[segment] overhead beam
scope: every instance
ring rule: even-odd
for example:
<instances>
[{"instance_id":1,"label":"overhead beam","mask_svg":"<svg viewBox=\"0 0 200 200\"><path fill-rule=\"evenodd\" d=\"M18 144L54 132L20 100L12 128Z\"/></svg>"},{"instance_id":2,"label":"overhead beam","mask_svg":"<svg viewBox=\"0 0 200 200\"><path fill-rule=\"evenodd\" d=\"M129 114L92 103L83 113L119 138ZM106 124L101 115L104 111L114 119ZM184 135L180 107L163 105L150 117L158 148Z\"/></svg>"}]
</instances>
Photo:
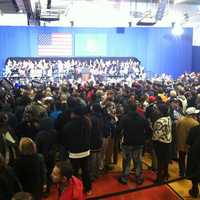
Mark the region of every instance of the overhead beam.
<instances>
[{"instance_id":1,"label":"overhead beam","mask_svg":"<svg viewBox=\"0 0 200 200\"><path fill-rule=\"evenodd\" d=\"M13 5L17 13L19 10L19 8L15 0L12 0Z\"/></svg>"},{"instance_id":2,"label":"overhead beam","mask_svg":"<svg viewBox=\"0 0 200 200\"><path fill-rule=\"evenodd\" d=\"M11 0L14 1L17 7L18 7L18 11L22 10L22 11L26 12L26 11L23 0Z\"/></svg>"},{"instance_id":3,"label":"overhead beam","mask_svg":"<svg viewBox=\"0 0 200 200\"><path fill-rule=\"evenodd\" d=\"M33 12L30 0L23 0L24 5L27 13L29 15L33 15Z\"/></svg>"},{"instance_id":4,"label":"overhead beam","mask_svg":"<svg viewBox=\"0 0 200 200\"><path fill-rule=\"evenodd\" d=\"M28 23L28 25L33 24L31 23L38 24L37 19L36 21L36 17L33 10L32 11L31 1L29 0L23 0L27 15Z\"/></svg>"},{"instance_id":5,"label":"overhead beam","mask_svg":"<svg viewBox=\"0 0 200 200\"><path fill-rule=\"evenodd\" d=\"M177 4L181 3L184 4L189 4L200 5L200 1L198 0L174 0L174 2L172 3Z\"/></svg>"},{"instance_id":6,"label":"overhead beam","mask_svg":"<svg viewBox=\"0 0 200 200\"><path fill-rule=\"evenodd\" d=\"M168 0L161 0L158 6L158 7L155 18L156 18L156 21L160 20L161 21L164 15L168 2Z\"/></svg>"},{"instance_id":7,"label":"overhead beam","mask_svg":"<svg viewBox=\"0 0 200 200\"><path fill-rule=\"evenodd\" d=\"M47 9L51 9L51 0L48 0L47 3Z\"/></svg>"}]
</instances>

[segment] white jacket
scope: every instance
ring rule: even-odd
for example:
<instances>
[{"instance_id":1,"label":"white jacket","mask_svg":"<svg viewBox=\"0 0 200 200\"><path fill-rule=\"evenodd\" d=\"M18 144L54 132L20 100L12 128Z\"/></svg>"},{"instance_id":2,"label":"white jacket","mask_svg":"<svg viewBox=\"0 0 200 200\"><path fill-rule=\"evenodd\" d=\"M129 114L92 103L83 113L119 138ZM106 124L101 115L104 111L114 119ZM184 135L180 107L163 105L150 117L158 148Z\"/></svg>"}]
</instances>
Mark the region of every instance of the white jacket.
<instances>
[{"instance_id":1,"label":"white jacket","mask_svg":"<svg viewBox=\"0 0 200 200\"><path fill-rule=\"evenodd\" d=\"M153 130L153 135L152 140L157 141L159 141L165 143L171 143L172 141L172 121L170 117L169 116L167 117L162 117L155 121L157 122L154 123Z\"/></svg>"}]
</instances>

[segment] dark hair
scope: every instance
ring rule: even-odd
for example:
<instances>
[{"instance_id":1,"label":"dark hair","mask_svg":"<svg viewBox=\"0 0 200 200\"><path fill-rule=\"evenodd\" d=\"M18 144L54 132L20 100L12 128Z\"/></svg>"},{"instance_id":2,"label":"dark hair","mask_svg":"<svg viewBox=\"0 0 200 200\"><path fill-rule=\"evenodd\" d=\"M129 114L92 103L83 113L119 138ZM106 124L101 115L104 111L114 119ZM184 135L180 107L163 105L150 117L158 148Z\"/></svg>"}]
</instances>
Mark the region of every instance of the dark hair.
<instances>
[{"instance_id":1,"label":"dark hair","mask_svg":"<svg viewBox=\"0 0 200 200\"><path fill-rule=\"evenodd\" d=\"M12 198L12 200L34 200L32 195L30 193L24 192L19 192L15 194Z\"/></svg>"},{"instance_id":2,"label":"dark hair","mask_svg":"<svg viewBox=\"0 0 200 200\"><path fill-rule=\"evenodd\" d=\"M79 116L83 116L85 114L85 110L84 106L80 105L76 105L72 110L73 113Z\"/></svg>"},{"instance_id":3,"label":"dark hair","mask_svg":"<svg viewBox=\"0 0 200 200\"><path fill-rule=\"evenodd\" d=\"M162 104L158 104L158 108L161 114L161 115L166 116L170 115L169 114L169 106L167 104L161 103Z\"/></svg>"},{"instance_id":4,"label":"dark hair","mask_svg":"<svg viewBox=\"0 0 200 200\"><path fill-rule=\"evenodd\" d=\"M68 179L70 179L72 177L73 173L72 165L71 165L70 161L61 161L59 162L58 162L54 165L58 168L59 168L61 176L63 176L67 178Z\"/></svg>"},{"instance_id":5,"label":"dark hair","mask_svg":"<svg viewBox=\"0 0 200 200\"><path fill-rule=\"evenodd\" d=\"M0 112L0 125L6 124L8 121L8 117L6 113L2 112Z\"/></svg>"},{"instance_id":6,"label":"dark hair","mask_svg":"<svg viewBox=\"0 0 200 200\"><path fill-rule=\"evenodd\" d=\"M73 97L70 96L67 100L67 103L69 107L73 107L74 108L77 104L77 100Z\"/></svg>"}]
</instances>

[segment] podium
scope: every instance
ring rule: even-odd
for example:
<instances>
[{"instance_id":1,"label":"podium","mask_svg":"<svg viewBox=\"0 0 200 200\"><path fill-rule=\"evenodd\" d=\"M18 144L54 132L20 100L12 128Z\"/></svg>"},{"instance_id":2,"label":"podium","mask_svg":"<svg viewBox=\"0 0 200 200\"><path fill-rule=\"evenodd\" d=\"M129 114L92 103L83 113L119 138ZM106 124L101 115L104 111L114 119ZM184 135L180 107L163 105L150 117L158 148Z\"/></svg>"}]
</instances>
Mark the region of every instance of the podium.
<instances>
[{"instance_id":1,"label":"podium","mask_svg":"<svg viewBox=\"0 0 200 200\"><path fill-rule=\"evenodd\" d=\"M83 82L87 82L91 77L91 73L90 73L89 69L83 69L81 72L81 78Z\"/></svg>"}]
</instances>

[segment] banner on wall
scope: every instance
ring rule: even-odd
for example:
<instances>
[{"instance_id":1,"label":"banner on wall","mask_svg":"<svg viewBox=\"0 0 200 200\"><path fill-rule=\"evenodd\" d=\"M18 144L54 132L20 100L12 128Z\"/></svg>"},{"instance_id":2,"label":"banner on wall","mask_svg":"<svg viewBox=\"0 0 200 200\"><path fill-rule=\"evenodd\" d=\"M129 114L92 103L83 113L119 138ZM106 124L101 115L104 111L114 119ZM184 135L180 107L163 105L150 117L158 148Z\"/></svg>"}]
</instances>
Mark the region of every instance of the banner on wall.
<instances>
[{"instance_id":1,"label":"banner on wall","mask_svg":"<svg viewBox=\"0 0 200 200\"><path fill-rule=\"evenodd\" d=\"M38 56L72 56L72 34L70 33L42 33L38 35Z\"/></svg>"},{"instance_id":2,"label":"banner on wall","mask_svg":"<svg viewBox=\"0 0 200 200\"><path fill-rule=\"evenodd\" d=\"M200 46L200 26L196 26L198 27L193 28L193 46Z\"/></svg>"},{"instance_id":3,"label":"banner on wall","mask_svg":"<svg viewBox=\"0 0 200 200\"><path fill-rule=\"evenodd\" d=\"M81 33L75 35L75 56L106 56L107 54L107 35L105 34L91 34Z\"/></svg>"}]
</instances>

